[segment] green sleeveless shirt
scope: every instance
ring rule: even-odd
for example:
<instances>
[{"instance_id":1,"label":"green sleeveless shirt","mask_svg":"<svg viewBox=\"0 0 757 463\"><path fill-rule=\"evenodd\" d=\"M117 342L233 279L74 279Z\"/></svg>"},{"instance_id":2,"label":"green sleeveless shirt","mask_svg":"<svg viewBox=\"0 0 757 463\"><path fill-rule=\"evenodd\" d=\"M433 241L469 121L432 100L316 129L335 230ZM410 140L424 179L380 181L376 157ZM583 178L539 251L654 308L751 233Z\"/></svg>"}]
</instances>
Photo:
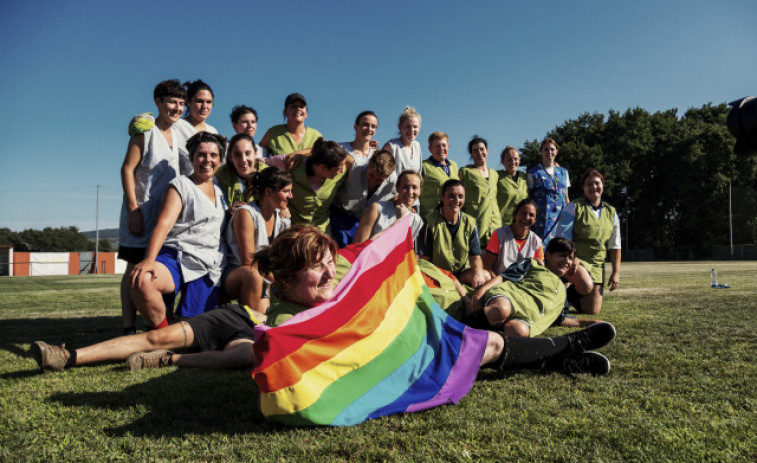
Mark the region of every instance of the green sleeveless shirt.
<instances>
[{"instance_id":1,"label":"green sleeveless shirt","mask_svg":"<svg viewBox=\"0 0 757 463\"><path fill-rule=\"evenodd\" d=\"M485 301L494 296L506 296L511 302L511 314L509 319L515 319L527 322L530 327L530 337L537 336L550 327L562 312L566 296L566 289L560 278L544 266L538 264L535 259L531 259L531 267L522 280L516 283L505 281L492 287L485 295Z\"/></svg>"},{"instance_id":2,"label":"green sleeveless shirt","mask_svg":"<svg viewBox=\"0 0 757 463\"><path fill-rule=\"evenodd\" d=\"M460 213L460 226L454 238L451 235L446 222L439 209L435 209L427 218L428 233L432 233L434 242L434 247L431 258L432 263L441 268L449 271L456 275L465 270L469 263L469 240L476 226L475 219L464 213Z\"/></svg>"},{"instance_id":3,"label":"green sleeveless shirt","mask_svg":"<svg viewBox=\"0 0 757 463\"><path fill-rule=\"evenodd\" d=\"M302 149L311 148L317 139L322 137L320 132L312 128L306 127L305 133L300 143L296 145L285 124L272 126L267 132L269 144L269 150L272 155L289 154Z\"/></svg>"},{"instance_id":4,"label":"green sleeveless shirt","mask_svg":"<svg viewBox=\"0 0 757 463\"><path fill-rule=\"evenodd\" d=\"M215 177L221 189L224 194L229 208L237 201L246 202L242 188L238 178L234 171L227 166L227 164L223 164L216 172ZM257 161L257 166L258 172L270 166L260 161Z\"/></svg>"},{"instance_id":5,"label":"green sleeveless shirt","mask_svg":"<svg viewBox=\"0 0 757 463\"><path fill-rule=\"evenodd\" d=\"M575 221L573 229L573 238L576 248L576 256L582 260L595 283L603 283L603 273L604 263L607 253L606 245L612 234L616 212L614 207L603 202L599 220L584 197L575 201Z\"/></svg>"},{"instance_id":6,"label":"green sleeveless shirt","mask_svg":"<svg viewBox=\"0 0 757 463\"><path fill-rule=\"evenodd\" d=\"M518 203L528 197L527 174L523 172L518 171L515 181L506 171L498 171L499 178L497 185L497 201L501 218L501 224L506 225L511 224L514 218L515 209Z\"/></svg>"},{"instance_id":7,"label":"green sleeveless shirt","mask_svg":"<svg viewBox=\"0 0 757 463\"><path fill-rule=\"evenodd\" d=\"M431 214L439 205L441 187L448 179L459 179L458 170L458 166L455 162L448 159L450 174L448 177L442 168L434 166L432 160L428 159L422 162L423 185L420 197L420 215L425 221L427 215Z\"/></svg>"},{"instance_id":8,"label":"green sleeveless shirt","mask_svg":"<svg viewBox=\"0 0 757 463\"><path fill-rule=\"evenodd\" d=\"M289 202L289 207L292 216L291 220L293 224L306 223L311 223L327 233L329 232L329 207L336 195L337 189L346 176L344 171L332 179L326 179L317 192L313 191L306 173L306 162L303 162L292 171L293 182L292 191L293 198Z\"/></svg>"},{"instance_id":9,"label":"green sleeveless shirt","mask_svg":"<svg viewBox=\"0 0 757 463\"><path fill-rule=\"evenodd\" d=\"M489 178L487 179L473 166L466 166L460 170L459 176L465 187L465 203L462 211L474 217L477 222L482 249L484 249L494 231L502 226L497 200L498 173L489 168Z\"/></svg>"}]
</instances>

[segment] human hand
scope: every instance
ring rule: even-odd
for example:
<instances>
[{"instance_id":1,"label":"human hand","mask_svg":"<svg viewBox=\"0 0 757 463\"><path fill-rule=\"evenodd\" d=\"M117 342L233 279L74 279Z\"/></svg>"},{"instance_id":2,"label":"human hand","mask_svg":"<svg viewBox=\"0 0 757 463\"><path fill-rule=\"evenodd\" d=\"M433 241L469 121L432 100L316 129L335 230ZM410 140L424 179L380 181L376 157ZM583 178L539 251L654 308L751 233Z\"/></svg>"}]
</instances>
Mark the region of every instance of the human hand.
<instances>
[{"instance_id":1,"label":"human hand","mask_svg":"<svg viewBox=\"0 0 757 463\"><path fill-rule=\"evenodd\" d=\"M280 209L279 216L281 218L287 219L291 218L291 213L288 207L281 210Z\"/></svg>"},{"instance_id":2,"label":"human hand","mask_svg":"<svg viewBox=\"0 0 757 463\"><path fill-rule=\"evenodd\" d=\"M477 288L482 285L486 283L489 279L488 272L482 269L477 269L479 270L475 270L471 280L471 286Z\"/></svg>"},{"instance_id":3,"label":"human hand","mask_svg":"<svg viewBox=\"0 0 757 463\"><path fill-rule=\"evenodd\" d=\"M145 259L134 266L130 274L132 287L139 287L144 280L144 278L150 278L150 280L155 280L155 261Z\"/></svg>"},{"instance_id":4,"label":"human hand","mask_svg":"<svg viewBox=\"0 0 757 463\"><path fill-rule=\"evenodd\" d=\"M619 287L619 273L613 272L610 276L609 280L608 281L608 287L611 292Z\"/></svg>"}]
</instances>

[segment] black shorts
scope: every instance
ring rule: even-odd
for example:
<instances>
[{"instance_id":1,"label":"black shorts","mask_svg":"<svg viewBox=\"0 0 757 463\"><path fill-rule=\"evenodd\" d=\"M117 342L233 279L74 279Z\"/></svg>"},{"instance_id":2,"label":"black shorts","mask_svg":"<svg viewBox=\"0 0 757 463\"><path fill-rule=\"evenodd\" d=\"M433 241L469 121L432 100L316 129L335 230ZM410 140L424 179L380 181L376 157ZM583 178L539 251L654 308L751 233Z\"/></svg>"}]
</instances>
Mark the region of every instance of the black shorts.
<instances>
[{"instance_id":1,"label":"black shorts","mask_svg":"<svg viewBox=\"0 0 757 463\"><path fill-rule=\"evenodd\" d=\"M139 248L123 246L119 246L117 258L125 261L131 264L137 264L143 260L146 253L146 248Z\"/></svg>"},{"instance_id":2,"label":"black shorts","mask_svg":"<svg viewBox=\"0 0 757 463\"><path fill-rule=\"evenodd\" d=\"M217 308L185 320L193 330L194 338L201 351L222 350L229 342L239 339L253 340L253 329L256 323L252 321L247 312L243 307L237 304L225 304Z\"/></svg>"},{"instance_id":3,"label":"black shorts","mask_svg":"<svg viewBox=\"0 0 757 463\"><path fill-rule=\"evenodd\" d=\"M579 312L581 312L581 308L580 303L581 299L586 296L578 293L574 286L575 285L570 285L566 292L566 299L569 305L573 307ZM599 283L595 283L595 287L597 285L603 288L603 284Z\"/></svg>"}]
</instances>

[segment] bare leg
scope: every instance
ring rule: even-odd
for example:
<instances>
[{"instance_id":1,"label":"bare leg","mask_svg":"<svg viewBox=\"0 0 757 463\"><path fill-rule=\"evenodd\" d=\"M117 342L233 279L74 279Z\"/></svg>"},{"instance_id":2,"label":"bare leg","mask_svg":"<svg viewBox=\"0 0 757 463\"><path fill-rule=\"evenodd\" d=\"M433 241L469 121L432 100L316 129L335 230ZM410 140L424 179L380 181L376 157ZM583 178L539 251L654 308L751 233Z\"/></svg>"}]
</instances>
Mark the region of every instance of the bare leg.
<instances>
[{"instance_id":1,"label":"bare leg","mask_svg":"<svg viewBox=\"0 0 757 463\"><path fill-rule=\"evenodd\" d=\"M130 289L131 286L130 281L130 274L134 265L128 262L125 272L121 281L120 291L122 308L122 321L124 329L135 327L136 323L136 309L133 304Z\"/></svg>"},{"instance_id":2,"label":"bare leg","mask_svg":"<svg viewBox=\"0 0 757 463\"><path fill-rule=\"evenodd\" d=\"M137 309L146 321L153 327L158 326L166 317L166 308L163 299L163 294L168 294L173 292L175 288L172 276L166 267L158 261L155 267L155 276L153 279L143 278L138 287L131 287L131 293L132 299Z\"/></svg>"},{"instance_id":3,"label":"bare leg","mask_svg":"<svg viewBox=\"0 0 757 463\"><path fill-rule=\"evenodd\" d=\"M565 318L562 322L560 326L565 327L586 327L591 325L600 321L601 320L589 319L579 319L570 317L572 318Z\"/></svg>"},{"instance_id":4,"label":"bare leg","mask_svg":"<svg viewBox=\"0 0 757 463\"><path fill-rule=\"evenodd\" d=\"M483 309L490 325L494 327L503 324L510 317L511 311L511 303L507 297L496 297L489 302Z\"/></svg>"},{"instance_id":5,"label":"bare leg","mask_svg":"<svg viewBox=\"0 0 757 463\"><path fill-rule=\"evenodd\" d=\"M263 277L258 273L256 264L250 266L240 266L230 272L226 280L224 289L231 299L239 299L240 303L265 314L267 308L261 308L260 302L263 289Z\"/></svg>"},{"instance_id":6,"label":"bare leg","mask_svg":"<svg viewBox=\"0 0 757 463\"><path fill-rule=\"evenodd\" d=\"M504 325L504 333L511 336L530 337L530 327L525 323L519 320L508 320Z\"/></svg>"},{"instance_id":7,"label":"bare leg","mask_svg":"<svg viewBox=\"0 0 757 463\"><path fill-rule=\"evenodd\" d=\"M500 356L504 348L504 340L500 334L493 332L488 332L488 338L487 343L484 354L482 357L480 365L485 365L493 362L497 360Z\"/></svg>"},{"instance_id":8,"label":"bare leg","mask_svg":"<svg viewBox=\"0 0 757 463\"><path fill-rule=\"evenodd\" d=\"M250 367L254 365L253 341L248 339L238 339L231 342L220 351L209 351L197 353L182 354L176 353L172 355L172 363L177 366L184 367L207 368L239 368Z\"/></svg>"},{"instance_id":9,"label":"bare leg","mask_svg":"<svg viewBox=\"0 0 757 463\"><path fill-rule=\"evenodd\" d=\"M76 350L77 358L76 365L80 365L111 360L125 360L131 353L151 351L158 349L173 349L194 346L194 333L188 323L180 322L159 330L153 330L146 333L136 335L119 337Z\"/></svg>"},{"instance_id":10,"label":"bare leg","mask_svg":"<svg viewBox=\"0 0 757 463\"><path fill-rule=\"evenodd\" d=\"M580 299L580 309L582 313L594 315L598 315L601 310L603 294L603 285L595 284L591 292Z\"/></svg>"}]
</instances>

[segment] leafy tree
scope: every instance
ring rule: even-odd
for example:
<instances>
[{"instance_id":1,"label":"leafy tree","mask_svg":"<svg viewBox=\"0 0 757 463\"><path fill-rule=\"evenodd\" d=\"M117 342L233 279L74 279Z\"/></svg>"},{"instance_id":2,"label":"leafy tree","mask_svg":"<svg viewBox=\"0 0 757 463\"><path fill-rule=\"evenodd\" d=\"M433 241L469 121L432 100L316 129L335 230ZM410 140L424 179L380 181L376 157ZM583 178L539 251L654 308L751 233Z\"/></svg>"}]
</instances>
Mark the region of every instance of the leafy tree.
<instances>
[{"instance_id":1,"label":"leafy tree","mask_svg":"<svg viewBox=\"0 0 757 463\"><path fill-rule=\"evenodd\" d=\"M559 147L557 162L571 173L570 198L577 198L583 194L580 179L585 169L596 168L606 176L604 198L617 208L626 227L622 231L632 248L660 248L672 246L689 246L695 254L713 244L726 244L728 240L728 183L735 185L740 195L734 197L734 225L738 224L735 235L740 242L754 242L757 234L757 162L754 158L738 159L733 152L734 139L726 128L727 105L706 104L700 108L690 108L679 119L677 109L651 113L641 108L631 108L622 113L612 110L606 115L585 113L556 127L545 135L556 140ZM525 142L521 151L524 164L531 166L541 162L538 139Z\"/></svg>"}]
</instances>

